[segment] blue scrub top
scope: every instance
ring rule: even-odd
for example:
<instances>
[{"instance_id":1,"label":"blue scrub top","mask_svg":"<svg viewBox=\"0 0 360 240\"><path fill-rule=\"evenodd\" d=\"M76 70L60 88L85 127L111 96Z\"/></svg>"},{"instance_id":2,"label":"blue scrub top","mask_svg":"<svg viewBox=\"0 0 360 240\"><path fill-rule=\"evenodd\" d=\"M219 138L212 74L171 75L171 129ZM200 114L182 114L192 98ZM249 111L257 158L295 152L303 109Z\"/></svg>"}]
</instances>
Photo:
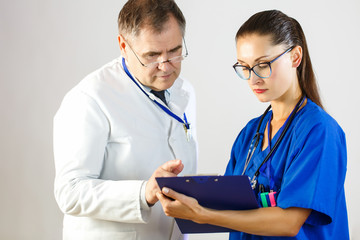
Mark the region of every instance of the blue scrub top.
<instances>
[{"instance_id":1,"label":"blue scrub top","mask_svg":"<svg viewBox=\"0 0 360 240\"><path fill-rule=\"evenodd\" d=\"M347 158L345 134L336 121L321 108L308 99L306 105L299 110L285 135L271 159L270 166L270 173L275 185L273 190L277 192L277 206L283 208L295 207L306 208L313 210L296 237L267 237L252 235L240 232L230 232L230 240L246 239L349 239L348 223L344 189L344 184L346 172ZM260 116L250 121L239 134L233 146L230 160L227 167L225 175L241 175L243 170L250 144L255 134L260 118ZM262 137L258 146L249 164L245 174L252 178L255 172L264 159L269 149L261 150ZM269 191L269 180L264 169L258 177L258 185L263 184ZM271 110L263 120L260 131L262 134L271 115ZM279 130L271 141L272 147L280 135ZM258 190L255 190L256 196L258 196Z\"/></svg>"}]
</instances>

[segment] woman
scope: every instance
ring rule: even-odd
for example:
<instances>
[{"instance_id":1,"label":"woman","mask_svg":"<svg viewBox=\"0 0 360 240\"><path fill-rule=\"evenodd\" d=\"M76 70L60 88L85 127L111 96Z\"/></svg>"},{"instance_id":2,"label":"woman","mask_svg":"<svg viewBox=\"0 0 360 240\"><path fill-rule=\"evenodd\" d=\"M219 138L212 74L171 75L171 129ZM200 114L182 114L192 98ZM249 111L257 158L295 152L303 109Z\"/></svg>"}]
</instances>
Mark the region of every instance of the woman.
<instances>
[{"instance_id":1,"label":"woman","mask_svg":"<svg viewBox=\"0 0 360 240\"><path fill-rule=\"evenodd\" d=\"M279 239L312 239L349 239L347 216L344 188L347 161L345 135L337 122L323 110L304 34L298 22L279 11L273 10L256 13L242 25L236 34L237 60L233 67L240 78L247 80L250 88L261 102L270 102L272 111L266 111L263 116L251 120L239 134L234 144L226 171L226 175L239 175L244 174L250 177L252 185L258 199L260 208L246 211L220 211L201 207L196 200L166 188L157 194L165 212L169 216L187 219L200 223L211 224L233 229L239 232L230 232L230 239ZM172 202L169 198L176 199Z\"/></svg>"}]
</instances>

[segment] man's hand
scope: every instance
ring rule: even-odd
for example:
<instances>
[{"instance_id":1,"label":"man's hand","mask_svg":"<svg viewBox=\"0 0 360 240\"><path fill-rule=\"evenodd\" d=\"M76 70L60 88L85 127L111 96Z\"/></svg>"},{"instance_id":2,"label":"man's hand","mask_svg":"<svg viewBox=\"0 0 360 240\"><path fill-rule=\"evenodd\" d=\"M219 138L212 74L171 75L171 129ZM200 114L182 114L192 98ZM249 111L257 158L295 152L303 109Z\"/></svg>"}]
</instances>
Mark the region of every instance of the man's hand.
<instances>
[{"instance_id":1,"label":"man's hand","mask_svg":"<svg viewBox=\"0 0 360 240\"><path fill-rule=\"evenodd\" d=\"M156 170L155 171L150 178L147 183L145 192L145 196L148 204L150 205L154 205L158 200L157 196L156 195L157 192L161 191L159 187L155 178L158 177L172 177L176 176L183 170L184 166L181 160L172 160L165 163Z\"/></svg>"}]
</instances>

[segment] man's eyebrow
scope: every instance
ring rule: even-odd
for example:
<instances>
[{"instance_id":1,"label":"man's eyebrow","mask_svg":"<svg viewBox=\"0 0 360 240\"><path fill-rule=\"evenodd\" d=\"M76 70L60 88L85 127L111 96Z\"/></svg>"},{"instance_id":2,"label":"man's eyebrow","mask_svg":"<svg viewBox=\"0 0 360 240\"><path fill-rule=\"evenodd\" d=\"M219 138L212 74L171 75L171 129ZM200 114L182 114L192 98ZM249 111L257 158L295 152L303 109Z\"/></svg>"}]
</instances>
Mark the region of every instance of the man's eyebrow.
<instances>
[{"instance_id":1,"label":"man's eyebrow","mask_svg":"<svg viewBox=\"0 0 360 240\"><path fill-rule=\"evenodd\" d=\"M169 52L173 52L178 50L182 48L182 45L178 45L178 46L174 48L169 50Z\"/></svg>"},{"instance_id":2,"label":"man's eyebrow","mask_svg":"<svg viewBox=\"0 0 360 240\"><path fill-rule=\"evenodd\" d=\"M144 53L140 56L145 57L147 57L151 55L161 55L162 52L153 51L149 51ZM182 45L179 45L169 50L168 52L174 52L182 48Z\"/></svg>"},{"instance_id":3,"label":"man's eyebrow","mask_svg":"<svg viewBox=\"0 0 360 240\"><path fill-rule=\"evenodd\" d=\"M140 55L143 57L145 57L157 55L161 55L161 52L151 51L147 51L149 52L146 52Z\"/></svg>"}]
</instances>

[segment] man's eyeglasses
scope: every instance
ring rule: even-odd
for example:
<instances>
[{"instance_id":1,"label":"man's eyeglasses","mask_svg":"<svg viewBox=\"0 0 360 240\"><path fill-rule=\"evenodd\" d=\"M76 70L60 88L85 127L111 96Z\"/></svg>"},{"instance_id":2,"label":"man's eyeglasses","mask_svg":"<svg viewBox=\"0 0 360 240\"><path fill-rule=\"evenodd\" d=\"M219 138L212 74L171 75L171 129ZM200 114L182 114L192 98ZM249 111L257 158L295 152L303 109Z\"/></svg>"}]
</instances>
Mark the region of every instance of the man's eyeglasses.
<instances>
[{"instance_id":1,"label":"man's eyeglasses","mask_svg":"<svg viewBox=\"0 0 360 240\"><path fill-rule=\"evenodd\" d=\"M291 47L270 62L259 63L255 65L251 68L238 64L240 63L236 63L232 66L237 74L241 79L246 80L250 79L251 75L251 71L253 71L258 77L263 78L269 78L271 75L272 71L271 64L282 56L287 53L293 49L293 47Z\"/></svg>"},{"instance_id":2,"label":"man's eyeglasses","mask_svg":"<svg viewBox=\"0 0 360 240\"><path fill-rule=\"evenodd\" d=\"M151 68L155 68L159 66L160 64L169 63L176 63L180 62L185 59L188 55L188 51L186 45L184 37L183 39L185 49L185 53L180 53L182 55L179 55L179 51L180 49L182 52L182 47L180 48L170 52L169 54L170 56L171 57L164 61L157 61L157 60L159 56L158 55L152 56L148 56L148 59L142 61L144 61L143 63L129 44L128 45L129 47L134 54L141 65L145 67Z\"/></svg>"}]
</instances>

